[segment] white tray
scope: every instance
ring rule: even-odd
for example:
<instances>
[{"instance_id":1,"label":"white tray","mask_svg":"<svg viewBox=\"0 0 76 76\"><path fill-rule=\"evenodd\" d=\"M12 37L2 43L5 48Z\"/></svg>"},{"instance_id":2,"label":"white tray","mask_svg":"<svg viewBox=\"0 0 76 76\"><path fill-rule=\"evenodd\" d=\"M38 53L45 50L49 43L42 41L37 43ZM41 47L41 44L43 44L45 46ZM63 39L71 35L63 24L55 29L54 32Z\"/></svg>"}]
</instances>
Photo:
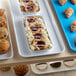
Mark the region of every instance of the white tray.
<instances>
[{"instance_id":1,"label":"white tray","mask_svg":"<svg viewBox=\"0 0 76 76\"><path fill-rule=\"evenodd\" d=\"M36 0L39 2L40 10L39 12L35 13L30 13L32 14L28 13L27 15L27 13L24 15L21 14L20 11L18 0L10 0L11 11L13 19L15 33L18 47L19 53L22 57L33 57L38 56L49 55L58 54L63 52L65 48L61 39L61 37L57 27L54 20L53 19L52 13L48 4L47 0ZM29 16L29 15L33 15L37 16L35 15L42 16L44 20L48 30L49 35L52 41L53 46L52 49L40 51L34 51L30 50L30 49L27 42L25 30L24 26L22 22L23 22L23 18L27 16Z\"/></svg>"},{"instance_id":2,"label":"white tray","mask_svg":"<svg viewBox=\"0 0 76 76\"><path fill-rule=\"evenodd\" d=\"M0 60L2 60L9 59L13 57L13 50L11 38L10 32L8 19L7 14L7 13L6 9L1 7L1 9L5 9L5 14L7 22L7 27L9 34L9 39L8 39L10 44L10 48L8 52L4 54L0 55Z\"/></svg>"},{"instance_id":3,"label":"white tray","mask_svg":"<svg viewBox=\"0 0 76 76\"><path fill-rule=\"evenodd\" d=\"M48 68L45 71L39 71L35 66L36 64L31 64L31 68L32 70L35 74L48 74L48 73L56 73L56 72L62 72L62 71L71 71L71 70L76 70L76 64L73 67L68 67L64 65L62 61L60 61L62 64L61 64L61 67L58 68L53 68L50 66L49 62L46 63L48 64ZM75 60L75 63L76 63L76 60ZM58 62L59 62L59 61Z\"/></svg>"}]
</instances>

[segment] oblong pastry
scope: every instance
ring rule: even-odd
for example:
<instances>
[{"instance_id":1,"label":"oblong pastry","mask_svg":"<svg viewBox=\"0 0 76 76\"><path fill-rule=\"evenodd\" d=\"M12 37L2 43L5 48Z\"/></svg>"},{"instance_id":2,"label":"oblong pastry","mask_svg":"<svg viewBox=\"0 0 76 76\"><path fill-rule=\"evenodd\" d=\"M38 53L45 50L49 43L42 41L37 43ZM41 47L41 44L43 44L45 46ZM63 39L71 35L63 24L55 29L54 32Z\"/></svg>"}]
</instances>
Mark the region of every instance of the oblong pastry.
<instances>
[{"instance_id":1,"label":"oblong pastry","mask_svg":"<svg viewBox=\"0 0 76 76\"><path fill-rule=\"evenodd\" d=\"M16 74L16 75L20 76L24 76L28 71L29 70L27 65L16 65L18 66L14 66L13 68Z\"/></svg>"},{"instance_id":2,"label":"oblong pastry","mask_svg":"<svg viewBox=\"0 0 76 76\"><path fill-rule=\"evenodd\" d=\"M5 17L5 13L4 9L0 9L0 17Z\"/></svg>"},{"instance_id":3,"label":"oblong pastry","mask_svg":"<svg viewBox=\"0 0 76 76\"><path fill-rule=\"evenodd\" d=\"M4 39L0 39L0 54L4 54L5 53L9 50L10 46L9 41Z\"/></svg>"},{"instance_id":4,"label":"oblong pastry","mask_svg":"<svg viewBox=\"0 0 76 76\"><path fill-rule=\"evenodd\" d=\"M68 0L58 0L60 4L60 5L64 5L67 1Z\"/></svg>"},{"instance_id":5,"label":"oblong pastry","mask_svg":"<svg viewBox=\"0 0 76 76\"><path fill-rule=\"evenodd\" d=\"M68 19L70 17L73 15L74 11L70 6L69 9L68 7L65 11L64 9L64 13Z\"/></svg>"},{"instance_id":6,"label":"oblong pastry","mask_svg":"<svg viewBox=\"0 0 76 76\"><path fill-rule=\"evenodd\" d=\"M38 3L32 2L30 2L26 4L21 4L20 7L22 12L35 12L39 11L39 7Z\"/></svg>"},{"instance_id":7,"label":"oblong pastry","mask_svg":"<svg viewBox=\"0 0 76 76\"><path fill-rule=\"evenodd\" d=\"M6 72L10 70L12 68L10 67L0 67L0 71Z\"/></svg>"},{"instance_id":8,"label":"oblong pastry","mask_svg":"<svg viewBox=\"0 0 76 76\"><path fill-rule=\"evenodd\" d=\"M76 21L74 21L73 23L72 21L71 27L71 31L74 32L76 31Z\"/></svg>"},{"instance_id":9,"label":"oblong pastry","mask_svg":"<svg viewBox=\"0 0 76 76\"><path fill-rule=\"evenodd\" d=\"M76 4L76 0L71 0L71 1L75 6Z\"/></svg>"},{"instance_id":10,"label":"oblong pastry","mask_svg":"<svg viewBox=\"0 0 76 76\"><path fill-rule=\"evenodd\" d=\"M5 27L1 27L0 30L0 39L3 39L1 38L6 39L8 38L8 31Z\"/></svg>"},{"instance_id":11,"label":"oblong pastry","mask_svg":"<svg viewBox=\"0 0 76 76\"><path fill-rule=\"evenodd\" d=\"M0 27L5 27L7 24L7 22L5 18L4 17L0 17Z\"/></svg>"}]
</instances>

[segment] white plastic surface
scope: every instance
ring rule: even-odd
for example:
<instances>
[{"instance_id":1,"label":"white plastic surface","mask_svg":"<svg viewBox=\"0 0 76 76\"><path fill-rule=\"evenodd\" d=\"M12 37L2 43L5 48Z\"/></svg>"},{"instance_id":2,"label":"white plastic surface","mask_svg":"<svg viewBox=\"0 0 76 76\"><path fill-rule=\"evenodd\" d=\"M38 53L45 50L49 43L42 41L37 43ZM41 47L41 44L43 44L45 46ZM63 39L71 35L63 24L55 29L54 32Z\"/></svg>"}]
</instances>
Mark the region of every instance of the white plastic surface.
<instances>
[{"instance_id":1,"label":"white plastic surface","mask_svg":"<svg viewBox=\"0 0 76 76\"><path fill-rule=\"evenodd\" d=\"M22 57L33 57L37 56L50 55L62 53L65 49L65 48L61 39L61 37L57 27L54 22L55 22L52 17L52 13L48 4L47 0L37 0L39 4L40 8L40 11L36 13L27 13L29 14L25 13L25 15L22 15L20 12L20 10L18 0L10 0L11 11L13 19L15 33L18 47L19 53ZM33 15L37 16L35 15L39 16L43 16L42 17L44 20L47 27L48 32L51 40L52 40L53 47L51 49L39 51L32 51L29 47L27 40L25 29L23 23L23 19L28 16L35 16Z\"/></svg>"}]
</instances>

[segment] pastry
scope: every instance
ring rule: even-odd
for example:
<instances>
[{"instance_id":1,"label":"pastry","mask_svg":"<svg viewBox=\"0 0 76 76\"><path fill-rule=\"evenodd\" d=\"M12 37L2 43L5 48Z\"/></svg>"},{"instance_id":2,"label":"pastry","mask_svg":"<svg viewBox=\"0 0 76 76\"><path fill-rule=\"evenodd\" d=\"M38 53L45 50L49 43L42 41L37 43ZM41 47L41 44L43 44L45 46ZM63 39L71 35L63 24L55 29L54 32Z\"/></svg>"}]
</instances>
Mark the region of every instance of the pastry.
<instances>
[{"instance_id":1,"label":"pastry","mask_svg":"<svg viewBox=\"0 0 76 76\"><path fill-rule=\"evenodd\" d=\"M71 59L73 60L65 60L64 59L63 64L68 67L73 67L75 64L75 60Z\"/></svg>"},{"instance_id":2,"label":"pastry","mask_svg":"<svg viewBox=\"0 0 76 76\"><path fill-rule=\"evenodd\" d=\"M0 17L0 27L5 27L7 24L7 22L5 18L4 17Z\"/></svg>"},{"instance_id":3,"label":"pastry","mask_svg":"<svg viewBox=\"0 0 76 76\"><path fill-rule=\"evenodd\" d=\"M21 4L20 7L22 12L35 12L39 11L39 6L37 2L35 2L31 1L33 2L29 2L26 4Z\"/></svg>"},{"instance_id":4,"label":"pastry","mask_svg":"<svg viewBox=\"0 0 76 76\"><path fill-rule=\"evenodd\" d=\"M71 1L75 6L76 4L76 0L71 0Z\"/></svg>"},{"instance_id":5,"label":"pastry","mask_svg":"<svg viewBox=\"0 0 76 76\"><path fill-rule=\"evenodd\" d=\"M5 53L9 50L10 46L9 42L8 41L4 39L0 39L0 54L4 54Z\"/></svg>"},{"instance_id":6,"label":"pastry","mask_svg":"<svg viewBox=\"0 0 76 76\"><path fill-rule=\"evenodd\" d=\"M7 39L8 37L8 31L5 27L1 27L0 30L0 39Z\"/></svg>"},{"instance_id":7,"label":"pastry","mask_svg":"<svg viewBox=\"0 0 76 76\"><path fill-rule=\"evenodd\" d=\"M16 65L18 66L14 66L13 68L17 76L24 76L28 71L28 66L26 65Z\"/></svg>"},{"instance_id":8,"label":"pastry","mask_svg":"<svg viewBox=\"0 0 76 76\"><path fill-rule=\"evenodd\" d=\"M46 63L38 63L35 65L38 70L43 71L47 70L48 66L48 64Z\"/></svg>"},{"instance_id":9,"label":"pastry","mask_svg":"<svg viewBox=\"0 0 76 76\"><path fill-rule=\"evenodd\" d=\"M31 16L27 17L24 21L24 23L26 27L27 32L27 36L30 48L32 49L30 50L38 51L39 50L43 50L47 49L52 48L52 44L49 38L49 36L44 22L41 17L37 16Z\"/></svg>"},{"instance_id":10,"label":"pastry","mask_svg":"<svg viewBox=\"0 0 76 76\"><path fill-rule=\"evenodd\" d=\"M76 31L76 21L74 21L73 23L72 21L71 27L71 31L74 32Z\"/></svg>"},{"instance_id":11,"label":"pastry","mask_svg":"<svg viewBox=\"0 0 76 76\"><path fill-rule=\"evenodd\" d=\"M6 72L10 70L12 68L10 67L0 67L0 71Z\"/></svg>"},{"instance_id":12,"label":"pastry","mask_svg":"<svg viewBox=\"0 0 76 76\"><path fill-rule=\"evenodd\" d=\"M54 68L59 68L61 66L61 62L54 62L56 63L51 63L50 66Z\"/></svg>"},{"instance_id":13,"label":"pastry","mask_svg":"<svg viewBox=\"0 0 76 76\"><path fill-rule=\"evenodd\" d=\"M4 17L5 15L5 11L2 9L0 9L0 17Z\"/></svg>"},{"instance_id":14,"label":"pastry","mask_svg":"<svg viewBox=\"0 0 76 76\"><path fill-rule=\"evenodd\" d=\"M71 17L72 16L74 12L72 8L70 7L65 10L64 11L65 14L67 18Z\"/></svg>"},{"instance_id":15,"label":"pastry","mask_svg":"<svg viewBox=\"0 0 76 76\"><path fill-rule=\"evenodd\" d=\"M60 5L64 5L67 1L68 0L58 0L60 4Z\"/></svg>"}]
</instances>

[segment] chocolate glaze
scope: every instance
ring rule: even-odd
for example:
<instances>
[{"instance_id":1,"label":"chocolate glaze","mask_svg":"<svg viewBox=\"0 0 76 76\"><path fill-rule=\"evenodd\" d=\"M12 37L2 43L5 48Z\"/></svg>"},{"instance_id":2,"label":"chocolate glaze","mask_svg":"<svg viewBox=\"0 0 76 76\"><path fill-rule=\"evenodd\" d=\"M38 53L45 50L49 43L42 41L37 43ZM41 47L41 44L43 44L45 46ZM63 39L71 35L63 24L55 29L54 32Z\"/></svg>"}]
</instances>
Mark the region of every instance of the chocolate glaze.
<instances>
[{"instance_id":1,"label":"chocolate glaze","mask_svg":"<svg viewBox=\"0 0 76 76\"><path fill-rule=\"evenodd\" d=\"M35 22L35 18L30 18L26 20L29 22Z\"/></svg>"},{"instance_id":2,"label":"chocolate glaze","mask_svg":"<svg viewBox=\"0 0 76 76\"><path fill-rule=\"evenodd\" d=\"M34 34L35 39L40 39L42 36L43 35L39 33L35 33L37 34Z\"/></svg>"}]
</instances>

